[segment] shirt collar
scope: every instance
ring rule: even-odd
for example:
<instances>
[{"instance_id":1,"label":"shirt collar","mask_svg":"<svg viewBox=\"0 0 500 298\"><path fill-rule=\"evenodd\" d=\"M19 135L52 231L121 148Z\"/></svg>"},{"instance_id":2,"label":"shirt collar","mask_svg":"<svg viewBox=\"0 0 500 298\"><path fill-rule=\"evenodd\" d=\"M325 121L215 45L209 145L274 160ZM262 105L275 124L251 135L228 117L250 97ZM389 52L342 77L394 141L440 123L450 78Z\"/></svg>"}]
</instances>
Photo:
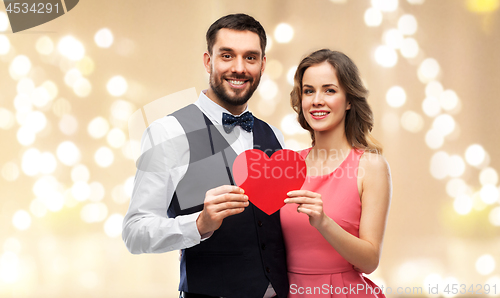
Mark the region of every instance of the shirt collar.
<instances>
[{"instance_id":1,"label":"shirt collar","mask_svg":"<svg viewBox=\"0 0 500 298\"><path fill-rule=\"evenodd\" d=\"M206 96L207 89L201 91L198 99L195 103L210 120L215 124L221 125L222 121L222 114L225 113L232 114L224 108L219 105ZM248 111L248 104L244 111L240 115Z\"/></svg>"}]
</instances>

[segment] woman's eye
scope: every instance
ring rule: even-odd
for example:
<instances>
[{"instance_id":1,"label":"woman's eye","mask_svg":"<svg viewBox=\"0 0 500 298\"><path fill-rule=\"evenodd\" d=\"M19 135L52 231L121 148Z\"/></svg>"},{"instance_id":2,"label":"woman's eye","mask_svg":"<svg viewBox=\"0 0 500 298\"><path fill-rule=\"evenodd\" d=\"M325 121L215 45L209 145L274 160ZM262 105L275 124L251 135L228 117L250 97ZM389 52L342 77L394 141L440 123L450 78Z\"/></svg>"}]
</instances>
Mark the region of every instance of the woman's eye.
<instances>
[{"instance_id":1,"label":"woman's eye","mask_svg":"<svg viewBox=\"0 0 500 298\"><path fill-rule=\"evenodd\" d=\"M337 92L333 89L327 89L327 91L325 92L329 93L333 93Z\"/></svg>"},{"instance_id":2,"label":"woman's eye","mask_svg":"<svg viewBox=\"0 0 500 298\"><path fill-rule=\"evenodd\" d=\"M304 89L304 94L311 94L312 92L312 90L306 89L305 91Z\"/></svg>"}]
</instances>

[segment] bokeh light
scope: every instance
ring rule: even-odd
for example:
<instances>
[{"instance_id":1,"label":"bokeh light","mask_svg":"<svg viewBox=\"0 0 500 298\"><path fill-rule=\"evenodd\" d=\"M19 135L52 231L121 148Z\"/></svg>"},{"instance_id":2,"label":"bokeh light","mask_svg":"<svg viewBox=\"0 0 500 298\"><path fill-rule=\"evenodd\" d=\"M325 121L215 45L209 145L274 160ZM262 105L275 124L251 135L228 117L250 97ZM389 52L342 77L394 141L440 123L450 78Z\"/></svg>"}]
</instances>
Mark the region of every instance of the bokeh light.
<instances>
[{"instance_id":1,"label":"bokeh light","mask_svg":"<svg viewBox=\"0 0 500 298\"><path fill-rule=\"evenodd\" d=\"M9 53L11 46L9 39L4 35L0 35L0 55L5 55L8 53ZM1 16L1 12L0 14Z\"/></svg>"},{"instance_id":2,"label":"bokeh light","mask_svg":"<svg viewBox=\"0 0 500 298\"><path fill-rule=\"evenodd\" d=\"M481 165L484 161L486 157L486 153L484 149L481 145L477 144L474 144L469 146L466 150L465 155L466 160L468 164L473 166L477 166Z\"/></svg>"},{"instance_id":3,"label":"bokeh light","mask_svg":"<svg viewBox=\"0 0 500 298\"><path fill-rule=\"evenodd\" d=\"M89 200L93 202L97 202L102 201L105 195L105 190L104 186L99 182L95 181L89 184L90 189L90 193Z\"/></svg>"},{"instance_id":4,"label":"bokeh light","mask_svg":"<svg viewBox=\"0 0 500 298\"><path fill-rule=\"evenodd\" d=\"M17 92L20 94L25 94L29 96L34 89L35 89L35 85L32 79L30 78L23 78L19 80L17 84Z\"/></svg>"},{"instance_id":5,"label":"bokeh light","mask_svg":"<svg viewBox=\"0 0 500 298\"><path fill-rule=\"evenodd\" d=\"M267 54L273 47L273 40L271 36L267 34L266 35L267 41L265 51Z\"/></svg>"},{"instance_id":6,"label":"bokeh light","mask_svg":"<svg viewBox=\"0 0 500 298\"><path fill-rule=\"evenodd\" d=\"M375 8L371 7L366 10L364 14L364 18L365 24L369 27L375 27L379 26L382 22L383 18L382 12L379 10Z\"/></svg>"},{"instance_id":7,"label":"bokeh light","mask_svg":"<svg viewBox=\"0 0 500 298\"><path fill-rule=\"evenodd\" d=\"M2 166L1 174L3 178L7 181L14 181L18 179L20 172L18 165L14 162L11 161L6 163Z\"/></svg>"},{"instance_id":8,"label":"bokeh light","mask_svg":"<svg viewBox=\"0 0 500 298\"><path fill-rule=\"evenodd\" d=\"M79 165L75 165L71 170L71 180L76 183L77 182L79 181L88 182L90 178L90 172L88 168L88 167L83 164L77 164Z\"/></svg>"},{"instance_id":9,"label":"bokeh light","mask_svg":"<svg viewBox=\"0 0 500 298\"><path fill-rule=\"evenodd\" d=\"M406 58L414 58L418 55L419 51L419 46L416 40L412 38L404 38L402 42L400 47L401 55Z\"/></svg>"},{"instance_id":10,"label":"bokeh light","mask_svg":"<svg viewBox=\"0 0 500 298\"><path fill-rule=\"evenodd\" d=\"M12 61L10 65L9 70L10 74L13 79L17 80L24 76L28 74L31 69L32 65L30 60L27 56L23 55L17 55Z\"/></svg>"},{"instance_id":11,"label":"bokeh light","mask_svg":"<svg viewBox=\"0 0 500 298\"><path fill-rule=\"evenodd\" d=\"M495 260L492 255L488 254L483 254L485 255L482 255L477 259L475 263L475 267L478 273L482 275L487 275L491 273L495 270L496 264Z\"/></svg>"},{"instance_id":12,"label":"bokeh light","mask_svg":"<svg viewBox=\"0 0 500 298\"><path fill-rule=\"evenodd\" d=\"M24 173L29 176L33 176L39 173L39 164L40 156L41 154L39 150L35 148L29 148L24 152L22 157L21 168Z\"/></svg>"},{"instance_id":13,"label":"bokeh light","mask_svg":"<svg viewBox=\"0 0 500 298\"><path fill-rule=\"evenodd\" d=\"M37 133L41 131L46 127L47 123L47 119L44 113L40 111L33 111L28 114L26 121L23 123L23 127L24 127L33 132Z\"/></svg>"},{"instance_id":14,"label":"bokeh light","mask_svg":"<svg viewBox=\"0 0 500 298\"><path fill-rule=\"evenodd\" d=\"M72 109L72 105L71 104L67 99L63 98L58 98L60 99L55 100L53 104L52 105L52 110L55 115L59 117L61 117L66 114L68 114L70 113Z\"/></svg>"},{"instance_id":15,"label":"bokeh light","mask_svg":"<svg viewBox=\"0 0 500 298\"><path fill-rule=\"evenodd\" d=\"M39 168L39 172L43 174L50 174L54 172L57 166L57 161L54 155L50 152L44 152L40 154Z\"/></svg>"},{"instance_id":16,"label":"bokeh light","mask_svg":"<svg viewBox=\"0 0 500 298\"><path fill-rule=\"evenodd\" d=\"M115 101L114 101L112 105L111 106L111 115L115 118L122 121L127 121L132 114L136 111L134 104L124 100L119 99Z\"/></svg>"},{"instance_id":17,"label":"bokeh light","mask_svg":"<svg viewBox=\"0 0 500 298\"><path fill-rule=\"evenodd\" d=\"M59 145L57 149L57 156L60 161L64 164L68 166L72 166L79 162L81 155L80 151L76 145L73 142L69 141L65 141L60 144Z\"/></svg>"},{"instance_id":18,"label":"bokeh light","mask_svg":"<svg viewBox=\"0 0 500 298\"><path fill-rule=\"evenodd\" d=\"M441 83L437 81L432 81L428 83L425 88L425 93L427 97L431 97L440 98L441 95L444 90L444 89Z\"/></svg>"},{"instance_id":19,"label":"bokeh light","mask_svg":"<svg viewBox=\"0 0 500 298\"><path fill-rule=\"evenodd\" d=\"M497 171L494 168L488 167L480 171L479 180L482 186L489 184L496 185L498 182L498 175Z\"/></svg>"},{"instance_id":20,"label":"bokeh light","mask_svg":"<svg viewBox=\"0 0 500 298\"><path fill-rule=\"evenodd\" d=\"M29 228L32 222L31 217L27 211L23 210L19 210L14 213L12 220L13 226L19 230L25 230Z\"/></svg>"},{"instance_id":21,"label":"bokeh light","mask_svg":"<svg viewBox=\"0 0 500 298\"><path fill-rule=\"evenodd\" d=\"M94 35L94 40L98 47L104 48L108 48L113 44L114 38L112 32L107 28L103 28L96 32L95 37Z\"/></svg>"},{"instance_id":22,"label":"bokeh light","mask_svg":"<svg viewBox=\"0 0 500 298\"><path fill-rule=\"evenodd\" d=\"M267 100L273 100L278 95L279 89L278 85L273 80L269 79L263 79L260 84L258 88L259 95L264 99Z\"/></svg>"},{"instance_id":23,"label":"bokeh light","mask_svg":"<svg viewBox=\"0 0 500 298\"><path fill-rule=\"evenodd\" d=\"M124 77L120 76L114 76L108 81L107 85L107 89L108 91L111 95L116 97L124 95L128 89L128 84Z\"/></svg>"},{"instance_id":24,"label":"bokeh light","mask_svg":"<svg viewBox=\"0 0 500 298\"><path fill-rule=\"evenodd\" d=\"M114 148L121 148L124 144L126 140L126 136L125 134L121 129L117 128L112 128L109 132L107 136L107 141L110 146Z\"/></svg>"},{"instance_id":25,"label":"bokeh light","mask_svg":"<svg viewBox=\"0 0 500 298\"><path fill-rule=\"evenodd\" d=\"M134 186L134 182L135 176L130 176L129 179L128 177L124 183L123 188L124 193L130 198L132 195Z\"/></svg>"},{"instance_id":26,"label":"bokeh light","mask_svg":"<svg viewBox=\"0 0 500 298\"><path fill-rule=\"evenodd\" d=\"M441 114L435 118L433 122L432 127L438 131L441 135L446 136L452 133L455 128L455 121L452 116L451 116L447 114Z\"/></svg>"},{"instance_id":27,"label":"bokeh light","mask_svg":"<svg viewBox=\"0 0 500 298\"><path fill-rule=\"evenodd\" d=\"M71 68L73 69L68 70L65 75L64 77L64 81L69 87L73 87L75 83L76 83L78 79L82 78L82 75L79 69L75 68Z\"/></svg>"},{"instance_id":28,"label":"bokeh light","mask_svg":"<svg viewBox=\"0 0 500 298\"><path fill-rule=\"evenodd\" d=\"M440 68L439 64L435 59L431 58L426 58L420 65L418 69L418 76L421 82L423 83L427 83L437 78L440 72Z\"/></svg>"},{"instance_id":29,"label":"bokeh light","mask_svg":"<svg viewBox=\"0 0 500 298\"><path fill-rule=\"evenodd\" d=\"M58 44L58 50L60 54L69 59L73 61L77 61L82 59L84 57L85 53L85 49L82 43L75 38L71 36L66 36L61 39Z\"/></svg>"},{"instance_id":30,"label":"bokeh light","mask_svg":"<svg viewBox=\"0 0 500 298\"><path fill-rule=\"evenodd\" d=\"M97 139L104 137L108 132L109 128L109 124L107 120L103 117L99 116L89 122L87 129L88 132L91 137Z\"/></svg>"},{"instance_id":31,"label":"bokeh light","mask_svg":"<svg viewBox=\"0 0 500 298\"><path fill-rule=\"evenodd\" d=\"M10 111L4 108L0 107L0 128L7 130L11 128L15 123L15 119L14 114Z\"/></svg>"},{"instance_id":32,"label":"bokeh light","mask_svg":"<svg viewBox=\"0 0 500 298\"><path fill-rule=\"evenodd\" d=\"M404 105L406 101L406 93L404 89L402 87L398 86L393 86L387 91L386 96L386 100L390 107L396 107L394 108L400 107Z\"/></svg>"},{"instance_id":33,"label":"bokeh light","mask_svg":"<svg viewBox=\"0 0 500 298\"><path fill-rule=\"evenodd\" d=\"M307 131L301 127L297 120L297 114L295 113L290 113L282 118L280 127L284 134L287 135L294 135L300 133L307 133Z\"/></svg>"},{"instance_id":34,"label":"bokeh light","mask_svg":"<svg viewBox=\"0 0 500 298\"><path fill-rule=\"evenodd\" d=\"M447 111L452 111L456 109L459 105L459 99L456 93L452 90L445 90L440 94L439 99L440 104L443 109Z\"/></svg>"},{"instance_id":35,"label":"bokeh light","mask_svg":"<svg viewBox=\"0 0 500 298\"><path fill-rule=\"evenodd\" d=\"M101 222L105 220L108 214L108 209L106 205L103 203L99 202L97 203L89 203L84 206L81 210L80 214L83 221L87 223Z\"/></svg>"},{"instance_id":36,"label":"bokeh light","mask_svg":"<svg viewBox=\"0 0 500 298\"><path fill-rule=\"evenodd\" d=\"M292 26L286 23L281 23L276 26L274 33L274 36L275 40L279 43L286 43L290 42L293 38L294 34L294 30Z\"/></svg>"},{"instance_id":37,"label":"bokeh light","mask_svg":"<svg viewBox=\"0 0 500 298\"><path fill-rule=\"evenodd\" d=\"M18 254L21 250L22 246L20 242L17 238L13 237L8 237L10 238L5 239L3 247L5 251L9 251Z\"/></svg>"},{"instance_id":38,"label":"bokeh light","mask_svg":"<svg viewBox=\"0 0 500 298\"><path fill-rule=\"evenodd\" d=\"M90 81L85 78L81 77L74 82L73 86L73 90L75 94L79 97L87 97L90 93L92 89L92 87Z\"/></svg>"},{"instance_id":39,"label":"bokeh light","mask_svg":"<svg viewBox=\"0 0 500 298\"><path fill-rule=\"evenodd\" d=\"M2 11L1 13L0 11L0 32L6 31L8 29L9 25L9 21L6 13Z\"/></svg>"},{"instance_id":40,"label":"bokeh light","mask_svg":"<svg viewBox=\"0 0 500 298\"><path fill-rule=\"evenodd\" d=\"M48 209L47 207L41 199L37 198L35 198L30 204L29 209L32 214L37 217L42 217L46 215L48 211Z\"/></svg>"},{"instance_id":41,"label":"bokeh light","mask_svg":"<svg viewBox=\"0 0 500 298\"><path fill-rule=\"evenodd\" d=\"M9 284L14 283L18 280L19 276L19 261L17 255L13 252L7 251L2 254L0 258L0 280L5 284ZM0 15L1 17L1 12Z\"/></svg>"},{"instance_id":42,"label":"bokeh light","mask_svg":"<svg viewBox=\"0 0 500 298\"><path fill-rule=\"evenodd\" d=\"M495 185L491 184L486 184L481 188L480 193L481 200L485 203L489 205L493 204L497 202L498 202L499 196L500 194L498 189Z\"/></svg>"},{"instance_id":43,"label":"bokeh light","mask_svg":"<svg viewBox=\"0 0 500 298\"><path fill-rule=\"evenodd\" d=\"M453 205L454 209L457 213L461 215L465 215L471 212L473 205L473 199L469 196L465 194L459 194L455 199Z\"/></svg>"},{"instance_id":44,"label":"bokeh light","mask_svg":"<svg viewBox=\"0 0 500 298\"><path fill-rule=\"evenodd\" d=\"M289 85L294 86L294 79L295 73L297 69L297 65L291 67L287 72L286 78Z\"/></svg>"},{"instance_id":45,"label":"bokeh light","mask_svg":"<svg viewBox=\"0 0 500 298\"><path fill-rule=\"evenodd\" d=\"M54 44L51 38L47 36L41 36L37 41L35 47L37 51L37 52L43 55L50 55L54 50Z\"/></svg>"},{"instance_id":46,"label":"bokeh light","mask_svg":"<svg viewBox=\"0 0 500 298\"><path fill-rule=\"evenodd\" d=\"M385 45L381 45L376 48L375 53L375 59L378 64L382 66L387 68L395 66L398 60L398 56L396 52L393 48L390 47Z\"/></svg>"},{"instance_id":47,"label":"bokeh light","mask_svg":"<svg viewBox=\"0 0 500 298\"><path fill-rule=\"evenodd\" d=\"M408 2L409 3L413 5L420 5L424 3L426 1L424 0L407 0Z\"/></svg>"},{"instance_id":48,"label":"bokeh light","mask_svg":"<svg viewBox=\"0 0 500 298\"><path fill-rule=\"evenodd\" d=\"M467 9L472 12L479 13L489 13L497 10L500 6L500 1L498 0L467 0Z\"/></svg>"},{"instance_id":49,"label":"bokeh light","mask_svg":"<svg viewBox=\"0 0 500 298\"><path fill-rule=\"evenodd\" d=\"M464 174L466 165L462 157L458 155L451 155L448 160L448 175L451 177L459 177L463 175Z\"/></svg>"},{"instance_id":50,"label":"bokeh light","mask_svg":"<svg viewBox=\"0 0 500 298\"><path fill-rule=\"evenodd\" d=\"M398 8L398 4L399 4L398 0L371 0L371 5L375 8L381 11L386 12L390 12L394 11Z\"/></svg>"},{"instance_id":51,"label":"bokeh light","mask_svg":"<svg viewBox=\"0 0 500 298\"><path fill-rule=\"evenodd\" d=\"M134 160L134 161L139 157L140 153L140 142L136 140L127 140L122 148L122 152L123 154L127 159Z\"/></svg>"},{"instance_id":52,"label":"bokeh light","mask_svg":"<svg viewBox=\"0 0 500 298\"><path fill-rule=\"evenodd\" d=\"M411 111L405 111L401 117L401 126L406 130L413 133L416 133L422 130L424 123L423 117L419 114L415 112Z\"/></svg>"},{"instance_id":53,"label":"bokeh light","mask_svg":"<svg viewBox=\"0 0 500 298\"><path fill-rule=\"evenodd\" d=\"M54 192L50 194L50 196L43 197L42 199L44 203L48 210L52 212L57 212L61 210L64 206L65 202L64 197L62 193L58 191L54 191Z\"/></svg>"},{"instance_id":54,"label":"bokeh light","mask_svg":"<svg viewBox=\"0 0 500 298\"><path fill-rule=\"evenodd\" d=\"M76 65L76 67L84 76L88 76L94 72L95 68L95 64L92 58L85 56L85 57L78 61Z\"/></svg>"},{"instance_id":55,"label":"bokeh light","mask_svg":"<svg viewBox=\"0 0 500 298\"><path fill-rule=\"evenodd\" d=\"M401 16L398 21L398 30L404 35L408 35L406 36L412 35L416 32L418 27L416 18L412 15L408 14L404 14L406 15Z\"/></svg>"},{"instance_id":56,"label":"bokeh light","mask_svg":"<svg viewBox=\"0 0 500 298\"><path fill-rule=\"evenodd\" d=\"M112 198L115 203L119 204L123 204L128 202L130 198L125 191L123 185L118 185L114 187L111 193Z\"/></svg>"},{"instance_id":57,"label":"bokeh light","mask_svg":"<svg viewBox=\"0 0 500 298\"><path fill-rule=\"evenodd\" d=\"M123 216L119 214L111 214L105 222L104 227L104 231L106 235L112 238L113 238L117 237L121 235L122 228Z\"/></svg>"},{"instance_id":58,"label":"bokeh light","mask_svg":"<svg viewBox=\"0 0 500 298\"><path fill-rule=\"evenodd\" d=\"M88 184L84 181L76 181L71 188L71 193L76 200L79 201L84 201L88 199L90 195L90 188Z\"/></svg>"},{"instance_id":59,"label":"bokeh light","mask_svg":"<svg viewBox=\"0 0 500 298\"><path fill-rule=\"evenodd\" d=\"M113 163L114 159L114 153L108 147L102 146L104 147L101 147L95 152L94 159L98 166L103 167L108 167Z\"/></svg>"},{"instance_id":60,"label":"bokeh light","mask_svg":"<svg viewBox=\"0 0 500 298\"><path fill-rule=\"evenodd\" d=\"M447 194L451 197L455 197L462 194L466 194L470 190L469 189L466 183L463 179L459 178L453 178L448 181L446 185L446 190Z\"/></svg>"},{"instance_id":61,"label":"bokeh light","mask_svg":"<svg viewBox=\"0 0 500 298\"><path fill-rule=\"evenodd\" d=\"M395 29L390 29L385 32L384 31L383 39L386 45L387 45L395 49L399 49L401 47L403 40L403 36L399 30Z\"/></svg>"},{"instance_id":62,"label":"bokeh light","mask_svg":"<svg viewBox=\"0 0 500 298\"><path fill-rule=\"evenodd\" d=\"M500 227L500 206L497 206L490 211L489 216L489 222L494 226Z\"/></svg>"},{"instance_id":63,"label":"bokeh light","mask_svg":"<svg viewBox=\"0 0 500 298\"><path fill-rule=\"evenodd\" d=\"M61 118L59 122L59 128L62 133L69 136L75 134L78 129L78 121L76 117L72 115L68 114L64 114Z\"/></svg>"},{"instance_id":64,"label":"bokeh light","mask_svg":"<svg viewBox=\"0 0 500 298\"><path fill-rule=\"evenodd\" d=\"M444 141L444 137L441 132L436 129L432 128L427 132L425 137L425 141L428 147L432 149L437 149L441 147L443 145Z\"/></svg>"},{"instance_id":65,"label":"bokeh light","mask_svg":"<svg viewBox=\"0 0 500 298\"><path fill-rule=\"evenodd\" d=\"M36 136L35 132L27 127L26 127L23 126L18 129L17 134L16 136L19 143L24 146L29 146L33 144L36 138Z\"/></svg>"},{"instance_id":66,"label":"bokeh light","mask_svg":"<svg viewBox=\"0 0 500 298\"><path fill-rule=\"evenodd\" d=\"M438 99L434 97L430 96L426 97L422 103L422 109L425 114L430 117L434 117L438 115L441 111L441 107Z\"/></svg>"},{"instance_id":67,"label":"bokeh light","mask_svg":"<svg viewBox=\"0 0 500 298\"><path fill-rule=\"evenodd\" d=\"M449 156L446 152L442 151L441 151L434 153L431 159L430 170L431 175L435 178L441 180L439 179L444 179L448 174L449 168L448 170L449 164Z\"/></svg>"},{"instance_id":68,"label":"bokeh light","mask_svg":"<svg viewBox=\"0 0 500 298\"><path fill-rule=\"evenodd\" d=\"M382 120L382 126L384 130L385 131L389 133L394 133L398 132L400 127L399 122L399 115L393 111L387 111L383 113Z\"/></svg>"}]
</instances>

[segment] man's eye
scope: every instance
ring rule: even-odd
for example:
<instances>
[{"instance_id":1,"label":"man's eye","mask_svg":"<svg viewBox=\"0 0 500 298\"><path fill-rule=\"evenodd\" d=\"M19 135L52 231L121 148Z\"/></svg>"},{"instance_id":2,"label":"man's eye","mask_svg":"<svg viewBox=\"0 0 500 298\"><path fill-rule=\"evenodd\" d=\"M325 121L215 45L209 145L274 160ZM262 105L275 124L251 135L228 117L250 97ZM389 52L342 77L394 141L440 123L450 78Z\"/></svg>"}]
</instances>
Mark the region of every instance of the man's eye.
<instances>
[{"instance_id":1,"label":"man's eye","mask_svg":"<svg viewBox=\"0 0 500 298\"><path fill-rule=\"evenodd\" d=\"M232 58L231 57L231 55L227 54L223 54L222 57L226 59Z\"/></svg>"},{"instance_id":2,"label":"man's eye","mask_svg":"<svg viewBox=\"0 0 500 298\"><path fill-rule=\"evenodd\" d=\"M252 56L250 56L246 58L248 59L246 60L256 60L256 58Z\"/></svg>"}]
</instances>

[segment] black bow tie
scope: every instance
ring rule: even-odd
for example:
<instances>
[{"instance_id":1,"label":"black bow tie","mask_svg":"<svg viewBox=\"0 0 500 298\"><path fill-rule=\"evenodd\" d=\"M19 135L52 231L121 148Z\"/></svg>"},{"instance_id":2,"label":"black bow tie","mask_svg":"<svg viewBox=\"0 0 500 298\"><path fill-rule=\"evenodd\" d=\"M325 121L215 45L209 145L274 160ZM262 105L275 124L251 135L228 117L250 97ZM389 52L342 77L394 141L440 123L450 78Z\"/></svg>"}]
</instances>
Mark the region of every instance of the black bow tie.
<instances>
[{"instance_id":1,"label":"black bow tie","mask_svg":"<svg viewBox=\"0 0 500 298\"><path fill-rule=\"evenodd\" d=\"M247 111L240 116L236 117L230 114L224 113L223 114L222 121L224 129L226 133L231 133L235 126L238 125L244 129L245 131L250 132L252 131L254 123L254 117L251 112Z\"/></svg>"}]
</instances>

